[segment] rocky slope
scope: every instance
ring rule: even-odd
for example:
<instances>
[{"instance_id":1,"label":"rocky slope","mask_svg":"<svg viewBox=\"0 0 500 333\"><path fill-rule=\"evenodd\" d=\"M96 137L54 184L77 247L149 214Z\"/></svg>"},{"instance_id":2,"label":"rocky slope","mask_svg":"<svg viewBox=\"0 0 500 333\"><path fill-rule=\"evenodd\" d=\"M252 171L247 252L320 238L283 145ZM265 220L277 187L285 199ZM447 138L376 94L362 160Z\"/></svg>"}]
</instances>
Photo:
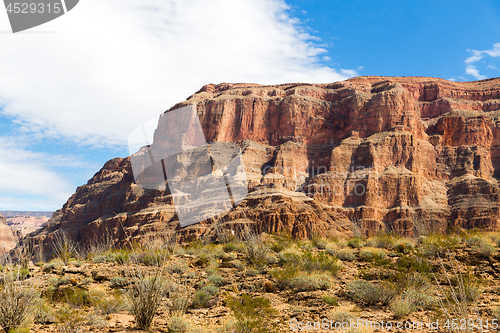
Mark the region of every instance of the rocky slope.
<instances>
[{"instance_id":1,"label":"rocky slope","mask_svg":"<svg viewBox=\"0 0 500 333\"><path fill-rule=\"evenodd\" d=\"M18 240L23 236L20 231L12 228L6 223L6 219L0 214L0 256L8 252L13 249L16 245Z\"/></svg>"},{"instance_id":2,"label":"rocky slope","mask_svg":"<svg viewBox=\"0 0 500 333\"><path fill-rule=\"evenodd\" d=\"M374 234L381 230L394 230L407 235L413 234L415 221L426 221L442 231L448 227L499 229L500 188L497 181L500 171L500 79L458 83L435 78L415 77L359 77L330 84L290 84L267 86L252 84L210 84L166 112L195 103L207 142L234 142L241 148L246 169L249 193L237 208L222 217L222 222L235 224L245 221L261 231L271 232L286 230L299 237L309 236L313 233L325 235L349 235L354 224L366 234ZM167 229L177 229L182 240L213 234L213 219L181 229L178 223L169 189L145 189L135 183L129 158L117 158L107 162L99 172L76 192L35 237L44 240L47 247L56 229L65 229L76 239L85 242L109 232L117 242L129 236L140 238L149 233ZM155 145L163 145L160 127L155 134Z\"/></svg>"}]
</instances>

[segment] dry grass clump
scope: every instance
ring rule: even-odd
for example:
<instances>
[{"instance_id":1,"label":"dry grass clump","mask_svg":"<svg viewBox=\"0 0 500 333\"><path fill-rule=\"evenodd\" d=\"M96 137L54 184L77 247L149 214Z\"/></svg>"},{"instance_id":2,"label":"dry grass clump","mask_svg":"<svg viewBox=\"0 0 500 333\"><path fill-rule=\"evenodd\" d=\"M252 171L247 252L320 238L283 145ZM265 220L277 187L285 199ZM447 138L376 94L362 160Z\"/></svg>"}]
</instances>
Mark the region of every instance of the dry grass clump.
<instances>
[{"instance_id":1,"label":"dry grass clump","mask_svg":"<svg viewBox=\"0 0 500 333\"><path fill-rule=\"evenodd\" d=\"M355 255L350 249L342 249L336 252L336 254L337 258L343 261L352 261L356 260L356 256Z\"/></svg>"},{"instance_id":2,"label":"dry grass clump","mask_svg":"<svg viewBox=\"0 0 500 333\"><path fill-rule=\"evenodd\" d=\"M330 275L324 274L304 275L300 275L292 279L289 284L290 288L296 292L309 291L321 290L325 290L329 288L332 282Z\"/></svg>"},{"instance_id":3,"label":"dry grass clump","mask_svg":"<svg viewBox=\"0 0 500 333\"><path fill-rule=\"evenodd\" d=\"M4 274L0 279L0 327L7 333L9 333L25 324L28 318L34 314L36 302L38 297L34 286L22 281L22 277L18 274L17 276L9 275Z\"/></svg>"},{"instance_id":4,"label":"dry grass clump","mask_svg":"<svg viewBox=\"0 0 500 333\"><path fill-rule=\"evenodd\" d=\"M131 312L135 318L138 328L142 330L148 330L163 300L166 296L166 279L161 272L157 272L152 275L137 274L134 278L134 284L129 293L132 305Z\"/></svg>"}]
</instances>

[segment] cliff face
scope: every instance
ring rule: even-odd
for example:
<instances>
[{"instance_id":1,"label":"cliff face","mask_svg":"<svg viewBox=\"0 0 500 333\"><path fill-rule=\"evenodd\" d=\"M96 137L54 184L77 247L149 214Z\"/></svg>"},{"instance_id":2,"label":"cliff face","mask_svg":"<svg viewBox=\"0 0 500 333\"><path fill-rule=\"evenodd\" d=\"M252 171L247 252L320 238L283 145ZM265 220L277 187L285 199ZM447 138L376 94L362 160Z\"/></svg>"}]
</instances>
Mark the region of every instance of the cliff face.
<instances>
[{"instance_id":1,"label":"cliff face","mask_svg":"<svg viewBox=\"0 0 500 333\"><path fill-rule=\"evenodd\" d=\"M0 214L0 256L8 252L16 246L17 242L21 236L21 232L13 229L8 225L6 223L6 219Z\"/></svg>"},{"instance_id":2,"label":"cliff face","mask_svg":"<svg viewBox=\"0 0 500 333\"><path fill-rule=\"evenodd\" d=\"M497 179L500 173L500 79L461 83L432 78L410 77L361 77L331 84L291 84L268 86L249 84L210 84L167 112L195 103L207 142L232 142L240 146L245 164L249 194L237 208L225 214L222 219L228 223L237 223L246 217L259 230L269 232L287 230L300 238L315 233L337 235L349 235L354 220L367 234L374 234L383 228L411 234L415 220L430 220L436 229L443 230L450 227L498 229L499 225L500 190ZM111 160L85 185L80 187L64 206L35 237L46 238L49 243L53 231L60 228L67 229L73 237L85 241L109 231L118 241L126 236L139 237L168 228L177 228L182 239L197 237L210 232L211 220L181 229L178 224L169 189L147 190L135 184L129 158ZM161 141L161 127L154 136Z\"/></svg>"}]
</instances>

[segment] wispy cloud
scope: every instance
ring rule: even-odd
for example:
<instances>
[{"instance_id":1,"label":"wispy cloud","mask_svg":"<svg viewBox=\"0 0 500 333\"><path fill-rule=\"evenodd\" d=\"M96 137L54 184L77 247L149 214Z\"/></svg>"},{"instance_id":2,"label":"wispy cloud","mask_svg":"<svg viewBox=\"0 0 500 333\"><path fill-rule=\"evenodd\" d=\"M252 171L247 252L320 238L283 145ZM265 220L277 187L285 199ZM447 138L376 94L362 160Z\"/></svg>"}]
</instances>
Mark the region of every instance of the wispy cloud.
<instances>
[{"instance_id":1,"label":"wispy cloud","mask_svg":"<svg viewBox=\"0 0 500 333\"><path fill-rule=\"evenodd\" d=\"M45 210L57 208L56 204L63 202L69 198L74 189L70 182L62 177L59 173L51 169L52 166L69 165L75 163L74 158L66 156L60 156L34 152L26 149L12 138L0 137L0 182L1 186L0 191L0 197L4 197L0 202L0 208L9 210L15 207L23 207L27 209L41 209ZM29 203L27 198L31 198Z\"/></svg>"},{"instance_id":2,"label":"wispy cloud","mask_svg":"<svg viewBox=\"0 0 500 333\"><path fill-rule=\"evenodd\" d=\"M47 139L96 148L103 147L126 147L128 134L145 120L152 118L198 90L204 84L226 82L253 82L267 84L290 82L335 82L358 74L352 69L334 69L323 64L324 59L336 57L327 52L319 39L296 18L292 16L284 0L249 0L245 1L223 0L119 0L84 0L67 15L34 29L36 32L51 31L55 33L0 34L0 63L2 67L0 85L0 115L12 120L16 127L14 137L0 136L0 197L4 204L21 205L23 198L40 206L62 204L74 189L56 169L61 166L72 167L72 160L60 155L35 153L29 145L18 145L27 137L30 141ZM6 31L10 29L5 12L0 11L0 30ZM35 205L24 202L26 209Z\"/></svg>"},{"instance_id":3,"label":"wispy cloud","mask_svg":"<svg viewBox=\"0 0 500 333\"><path fill-rule=\"evenodd\" d=\"M474 64L482 60L487 56L492 57L500 57L500 43L495 43L492 49L486 50L467 50L473 54L465 60L466 68L466 73L472 76L476 79L485 79L488 77L481 74L477 68ZM494 68L492 67L488 66L488 68Z\"/></svg>"},{"instance_id":4,"label":"wispy cloud","mask_svg":"<svg viewBox=\"0 0 500 333\"><path fill-rule=\"evenodd\" d=\"M0 35L0 63L4 64L0 84L0 100L4 105L4 114L16 119L33 133L46 137L55 137L95 146L106 145L125 145L128 133L144 120L153 117L193 93L204 84L224 82L255 82L264 84L301 81L318 82L331 82L344 79L357 74L353 69L336 70L320 63L327 52L313 36L305 31L298 20L290 15L285 2L280 0L252 0L244 1L222 0L172 0L166 1L144 0L85 0L68 14L37 29L55 31L50 34L36 34ZM7 22L3 22L3 30L8 30Z\"/></svg>"}]
</instances>

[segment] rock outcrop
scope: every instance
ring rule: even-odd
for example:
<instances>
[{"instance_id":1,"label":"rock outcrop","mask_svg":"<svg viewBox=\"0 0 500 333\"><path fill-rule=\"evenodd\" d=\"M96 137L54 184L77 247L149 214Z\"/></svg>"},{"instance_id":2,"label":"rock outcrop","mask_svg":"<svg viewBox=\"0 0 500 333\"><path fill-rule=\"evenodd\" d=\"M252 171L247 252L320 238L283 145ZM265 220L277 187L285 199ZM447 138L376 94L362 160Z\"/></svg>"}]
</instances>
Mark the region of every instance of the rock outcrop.
<instances>
[{"instance_id":1,"label":"rock outcrop","mask_svg":"<svg viewBox=\"0 0 500 333\"><path fill-rule=\"evenodd\" d=\"M11 227L6 224L6 219L0 214L0 256L3 255L11 250L16 247L18 241L21 237L21 233L16 230L12 229Z\"/></svg>"},{"instance_id":2,"label":"rock outcrop","mask_svg":"<svg viewBox=\"0 0 500 333\"><path fill-rule=\"evenodd\" d=\"M450 227L499 229L500 190L498 179L500 172L500 78L471 82L452 82L441 79L420 77L360 77L330 84L290 84L267 86L252 84L210 84L166 112L195 103L207 142L234 142L240 147L245 162L249 194L237 207L218 219L236 228L243 220L262 232L288 231L299 237L309 236L313 233L336 236L349 235L354 224L369 236L383 230L393 230L410 235L418 221L428 221L439 231ZM213 233L214 218L185 228L179 228L169 189L145 189L135 183L129 157L110 160L86 185L81 186L39 233L30 235L49 244L56 229L65 229L76 239L85 242L107 232L122 243L128 237L142 238L165 229L177 229L181 239L192 239ZM156 140L161 140L161 133L156 133Z\"/></svg>"}]
</instances>

